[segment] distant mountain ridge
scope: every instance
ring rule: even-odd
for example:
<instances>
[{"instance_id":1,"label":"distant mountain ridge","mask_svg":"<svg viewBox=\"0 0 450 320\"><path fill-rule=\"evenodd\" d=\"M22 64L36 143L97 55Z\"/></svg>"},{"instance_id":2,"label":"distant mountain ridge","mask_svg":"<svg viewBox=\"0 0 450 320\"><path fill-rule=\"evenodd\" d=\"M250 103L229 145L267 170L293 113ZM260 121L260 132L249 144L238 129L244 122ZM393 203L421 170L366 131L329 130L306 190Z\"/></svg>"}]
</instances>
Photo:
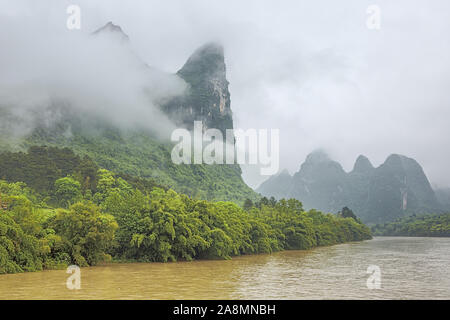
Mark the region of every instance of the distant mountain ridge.
<instances>
[{"instance_id":1,"label":"distant mountain ridge","mask_svg":"<svg viewBox=\"0 0 450 320\"><path fill-rule=\"evenodd\" d=\"M353 170L347 173L338 162L332 160L324 151L316 151L307 156L299 171L292 176L286 172L270 178L255 190L265 196L273 196L278 199L283 198L295 198L303 202L305 208L314 208L329 212L337 212L346 206L351 208L365 223L380 223L390 221L410 214L431 213L440 212L444 206L437 198L421 166L413 159L400 155L394 154L388 157L383 164L375 168L367 157L361 155L357 158Z\"/></svg>"}]
</instances>

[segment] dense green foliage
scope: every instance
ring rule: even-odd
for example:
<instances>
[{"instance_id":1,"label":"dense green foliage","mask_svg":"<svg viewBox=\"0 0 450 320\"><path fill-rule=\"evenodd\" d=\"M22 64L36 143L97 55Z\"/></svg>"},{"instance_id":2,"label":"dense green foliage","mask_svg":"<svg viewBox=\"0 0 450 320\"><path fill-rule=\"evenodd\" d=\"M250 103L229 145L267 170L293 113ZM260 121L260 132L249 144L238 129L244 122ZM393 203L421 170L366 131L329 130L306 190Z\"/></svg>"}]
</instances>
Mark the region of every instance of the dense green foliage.
<instances>
[{"instance_id":1,"label":"dense green foliage","mask_svg":"<svg viewBox=\"0 0 450 320\"><path fill-rule=\"evenodd\" d=\"M377 225L371 228L375 235L390 236L407 236L430 237L450 237L450 213L446 214L426 215L417 216L415 215L403 218L393 222L381 225Z\"/></svg>"},{"instance_id":2,"label":"dense green foliage","mask_svg":"<svg viewBox=\"0 0 450 320\"><path fill-rule=\"evenodd\" d=\"M80 186L71 178L59 178L55 192L60 194L59 189L70 190L61 194L71 196L60 203L70 209L51 207L23 183L8 183L0 180L0 273L31 271L62 266L73 263L82 266L92 265L111 259L133 261L169 261L203 259L228 259L233 256L257 253L269 253L280 250L307 249L319 246L367 239L371 237L369 228L352 218L345 218L312 210L305 213L300 202L294 199L277 201L265 199L244 209L231 202L211 202L191 198L169 189L156 188L140 190L110 171L99 169L95 195L86 194L80 198ZM69 205L74 198L79 202Z\"/></svg>"},{"instance_id":3,"label":"dense green foliage","mask_svg":"<svg viewBox=\"0 0 450 320\"><path fill-rule=\"evenodd\" d=\"M98 166L88 157L81 158L71 150L67 148L62 149L54 147L31 146L26 153L20 152L6 152L0 153L0 179L13 182L18 181L23 182L43 195L47 196L54 191L55 185L55 181L60 178L64 178L70 175L76 179L82 188L80 189L83 193L88 190L95 193Z\"/></svg>"},{"instance_id":4,"label":"dense green foliage","mask_svg":"<svg viewBox=\"0 0 450 320\"><path fill-rule=\"evenodd\" d=\"M73 178L69 177L64 177L66 178L61 178L55 181L55 197L58 202L60 206L65 207L80 200L82 196L81 189L81 184Z\"/></svg>"},{"instance_id":5,"label":"dense green foliage","mask_svg":"<svg viewBox=\"0 0 450 320\"><path fill-rule=\"evenodd\" d=\"M67 252L70 256L72 261L80 266L93 265L100 261L109 260L110 256L106 252L108 251L111 242L114 238L114 233L118 226L113 217L109 215L101 214L97 206L92 204L78 203L71 206L69 211L59 210L56 216L50 221L50 225L61 238L63 246L63 252Z\"/></svg>"},{"instance_id":6,"label":"dense green foliage","mask_svg":"<svg viewBox=\"0 0 450 320\"><path fill-rule=\"evenodd\" d=\"M152 180L139 178L124 174L116 174L108 170L99 168L88 157L80 158L68 149L32 147L29 153L3 153L0 157L0 175L10 181L0 180L0 273L10 273L62 267L71 264L87 266L112 259L131 261L170 261L204 259L228 259L233 256L258 253L269 253L280 250L303 249L371 238L370 230L364 225L346 207L340 215L324 214L314 210L304 212L302 203L295 199L277 201L273 198L263 198L258 201L246 200L243 208L232 202L212 202L181 194L171 189L161 187ZM23 170L16 170L16 165Z\"/></svg>"},{"instance_id":7,"label":"dense green foliage","mask_svg":"<svg viewBox=\"0 0 450 320\"><path fill-rule=\"evenodd\" d=\"M169 143L165 144L153 138L147 133L133 133L110 129L102 128L94 134L84 129L78 130L76 126L71 123L73 135L69 139L59 132L38 130L26 142L31 145L51 145L57 147L71 148L77 154L82 155L94 160L97 165L120 174L150 180L157 181L158 185L166 186L176 191L198 199L204 199L212 201L233 201L241 205L247 197L257 201L258 195L242 181L240 165L200 165L174 164L171 159L171 151L173 146Z\"/></svg>"},{"instance_id":8,"label":"dense green foliage","mask_svg":"<svg viewBox=\"0 0 450 320\"><path fill-rule=\"evenodd\" d=\"M346 207L344 207L339 213L338 211L338 216L345 218L351 218L355 220L355 221L359 221L359 219L350 208Z\"/></svg>"},{"instance_id":9,"label":"dense green foliage","mask_svg":"<svg viewBox=\"0 0 450 320\"><path fill-rule=\"evenodd\" d=\"M44 268L55 268L73 263L83 266L92 265L109 258L108 251L114 239L114 233L118 226L112 216L101 213L98 207L88 202L82 202L72 205L69 210L48 208L45 203L38 201L39 197L23 183L8 183L0 180L0 273L7 273L40 270Z\"/></svg>"},{"instance_id":10,"label":"dense green foliage","mask_svg":"<svg viewBox=\"0 0 450 320\"><path fill-rule=\"evenodd\" d=\"M2 214L0 217L0 274L5 273L12 273L28 271L42 270L43 267L41 258L42 248L38 239L32 235L25 233L21 226L10 217L7 215Z\"/></svg>"}]
</instances>

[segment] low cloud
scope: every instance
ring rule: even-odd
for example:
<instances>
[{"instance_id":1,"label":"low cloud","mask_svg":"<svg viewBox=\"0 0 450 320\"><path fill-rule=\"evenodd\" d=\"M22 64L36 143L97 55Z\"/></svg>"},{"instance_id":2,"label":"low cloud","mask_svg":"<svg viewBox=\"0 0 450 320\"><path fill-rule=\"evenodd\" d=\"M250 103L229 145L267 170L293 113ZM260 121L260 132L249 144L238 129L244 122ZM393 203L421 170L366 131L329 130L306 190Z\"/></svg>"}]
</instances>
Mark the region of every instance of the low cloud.
<instances>
[{"instance_id":1,"label":"low cloud","mask_svg":"<svg viewBox=\"0 0 450 320\"><path fill-rule=\"evenodd\" d=\"M287 0L282 3L274 0L223 1L185 0L160 1L136 0L131 3L115 0L76 0L82 12L82 28L80 32L69 32L66 28L66 9L73 1L31 1L3 0L0 15L1 66L0 80L10 80L31 70L37 71L41 78L73 68L75 73L87 73L85 78L78 75L75 79L96 77L95 69L81 70L93 63L76 57L53 64L51 46L83 56L83 49L73 48L79 33L87 34L109 21L119 24L129 36L134 51L151 65L174 74L197 47L208 41L220 41L224 46L235 128L280 129L281 168L297 171L308 153L322 147L348 171L359 154L365 154L375 165L379 165L392 153L400 153L416 159L423 166L432 183L450 186L450 170L448 164L450 145L450 97L447 92L450 81L450 43L445 36L450 33L450 2L446 0L427 1L419 0L378 1L352 0L341 2L330 0L305 1ZM108 85L83 86L77 81L73 84L67 79L65 87L80 87L88 98L99 92L106 101L99 110L120 123L135 123L134 114L140 116L146 110L139 95L130 95L134 83L142 83L142 75L133 71L131 76L109 77L113 74L126 72L125 65L114 65L123 51L116 49L101 55L95 63L105 64L98 72ZM381 30L369 30L366 25L368 6L375 4L381 8ZM108 112L107 104L125 105L126 101L135 103L137 107L126 112ZM244 168L244 179L254 187L265 178L251 173L252 168ZM42 51L51 56L39 64L34 57ZM8 22L22 16L25 23L12 25ZM122 94L108 98L108 92L117 90ZM16 45L20 38L29 39L23 46ZM96 44L98 51L106 50L102 45ZM23 66L15 67L15 61L22 61ZM46 34L56 34L53 40Z\"/></svg>"},{"instance_id":2,"label":"low cloud","mask_svg":"<svg viewBox=\"0 0 450 320\"><path fill-rule=\"evenodd\" d=\"M7 17L0 22L0 40L2 47L0 54L0 88L1 128L20 136L29 133L37 123L50 126L61 118L61 113L68 112L84 117L105 119L109 122L124 128L138 128L147 129L167 138L174 126L159 108L159 103L172 96L182 94L186 87L184 81L175 75L168 74L148 66L134 53L130 43L122 41L119 34L107 30L94 36L89 32L75 32L58 28L50 28L42 26L41 15L28 17L20 15L12 17Z\"/></svg>"}]
</instances>

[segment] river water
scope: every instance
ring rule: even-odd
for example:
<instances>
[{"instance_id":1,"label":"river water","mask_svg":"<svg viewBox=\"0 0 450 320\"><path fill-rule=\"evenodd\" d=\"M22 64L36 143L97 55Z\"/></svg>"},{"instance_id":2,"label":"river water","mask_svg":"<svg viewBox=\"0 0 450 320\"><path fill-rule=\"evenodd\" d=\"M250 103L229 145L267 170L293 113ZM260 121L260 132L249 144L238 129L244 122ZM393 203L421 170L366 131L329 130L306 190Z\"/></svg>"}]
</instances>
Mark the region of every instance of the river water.
<instances>
[{"instance_id":1,"label":"river water","mask_svg":"<svg viewBox=\"0 0 450 320\"><path fill-rule=\"evenodd\" d=\"M81 269L81 290L69 290L66 286L66 280L70 275L64 270L59 270L7 275L0 275L0 299L450 299L450 238L375 237L373 240L318 248L306 251L288 251L265 255L254 255L234 258L228 261L203 261L168 263L147 263L111 264ZM366 271L369 266L378 266L380 271L380 288L368 289L367 279L372 275Z\"/></svg>"}]
</instances>

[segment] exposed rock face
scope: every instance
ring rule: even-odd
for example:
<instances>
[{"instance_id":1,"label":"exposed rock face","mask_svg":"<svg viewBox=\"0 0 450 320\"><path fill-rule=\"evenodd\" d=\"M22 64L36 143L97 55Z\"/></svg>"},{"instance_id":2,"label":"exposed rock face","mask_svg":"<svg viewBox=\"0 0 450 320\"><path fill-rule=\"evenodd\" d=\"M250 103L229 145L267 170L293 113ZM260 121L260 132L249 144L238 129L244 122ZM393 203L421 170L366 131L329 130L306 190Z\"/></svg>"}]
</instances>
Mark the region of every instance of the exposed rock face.
<instances>
[{"instance_id":1,"label":"exposed rock face","mask_svg":"<svg viewBox=\"0 0 450 320\"><path fill-rule=\"evenodd\" d=\"M221 130L225 135L225 129L233 129L233 124L230 95L228 88L229 83L226 77L226 68L224 56L224 49L220 44L214 43L207 43L196 50L189 58L182 68L175 74L186 82L187 86L185 94L174 97L166 97L160 100L161 107L177 125L191 129L193 128L194 121L203 121L203 128L215 128ZM96 36L105 36L112 37L120 43L129 44L129 37L125 33L120 26L108 22L106 25L92 33ZM135 55L135 58L139 61L142 66L152 69L154 73L159 71L147 65Z\"/></svg>"},{"instance_id":2,"label":"exposed rock face","mask_svg":"<svg viewBox=\"0 0 450 320\"><path fill-rule=\"evenodd\" d=\"M367 205L359 210L366 210L365 216L374 222L382 222L392 220L392 216L396 218L411 213L433 213L438 210L440 206L428 180L421 166L413 159L398 155L391 155L387 159L381 166L376 169L371 177L369 185Z\"/></svg>"},{"instance_id":3,"label":"exposed rock face","mask_svg":"<svg viewBox=\"0 0 450 320\"><path fill-rule=\"evenodd\" d=\"M163 106L166 112L181 125L188 128L192 128L194 121L203 121L204 128L215 128L221 130L224 134L226 129L232 129L233 125L230 96L228 88L228 82L226 78L226 67L224 59L224 52L222 46L215 43L209 43L196 50L177 74L186 81L189 87L186 95L173 99Z\"/></svg>"},{"instance_id":4,"label":"exposed rock face","mask_svg":"<svg viewBox=\"0 0 450 320\"><path fill-rule=\"evenodd\" d=\"M352 171L347 174L338 163L330 159L322 152L315 152L307 157L299 172L294 175L290 181L284 180L280 190L287 191L281 194L271 194L270 191L277 189L277 179L269 179L256 190L262 194L279 198L296 198L302 201L306 208L315 208L330 212L337 212L345 206L352 208L358 216L368 223L377 223L390 221L402 216L415 213L429 213L438 212L442 208L422 168L415 160L399 155L391 155L379 168L374 168L368 159L363 156L359 156Z\"/></svg>"}]
</instances>

